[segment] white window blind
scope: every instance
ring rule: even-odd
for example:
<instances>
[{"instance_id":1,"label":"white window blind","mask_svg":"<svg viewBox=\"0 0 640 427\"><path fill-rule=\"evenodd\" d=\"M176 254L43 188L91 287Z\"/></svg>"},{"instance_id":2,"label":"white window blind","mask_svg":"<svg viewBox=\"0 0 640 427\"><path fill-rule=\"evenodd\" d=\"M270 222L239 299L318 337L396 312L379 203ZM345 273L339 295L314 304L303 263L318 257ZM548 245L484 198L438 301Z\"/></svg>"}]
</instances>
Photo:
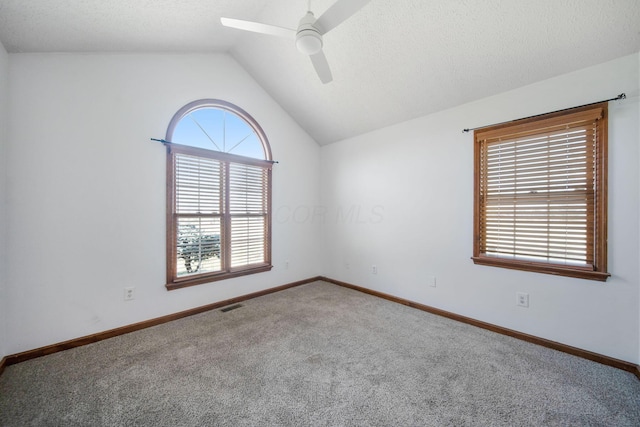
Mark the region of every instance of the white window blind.
<instances>
[{"instance_id":1,"label":"white window blind","mask_svg":"<svg viewBox=\"0 0 640 427\"><path fill-rule=\"evenodd\" d=\"M246 163L234 162L231 156L213 152L197 155L204 152L188 148L184 150L174 145L171 149L173 156L175 197L173 203L173 231L175 235L175 271L178 279L199 275L222 274L259 266L270 266L269 240L270 208L269 192L271 163L252 159Z\"/></svg>"},{"instance_id":2,"label":"white window blind","mask_svg":"<svg viewBox=\"0 0 640 427\"><path fill-rule=\"evenodd\" d=\"M221 237L221 223L224 209L223 184L223 164L218 160L185 154L175 153L175 216L177 234L176 239L177 263L176 267L177 275L181 276L213 272L222 270Z\"/></svg>"},{"instance_id":3,"label":"white window blind","mask_svg":"<svg viewBox=\"0 0 640 427\"><path fill-rule=\"evenodd\" d=\"M267 195L268 171L259 166L229 163L229 209L231 225L230 229L231 249L231 268L265 262L267 217L269 204Z\"/></svg>"}]
</instances>

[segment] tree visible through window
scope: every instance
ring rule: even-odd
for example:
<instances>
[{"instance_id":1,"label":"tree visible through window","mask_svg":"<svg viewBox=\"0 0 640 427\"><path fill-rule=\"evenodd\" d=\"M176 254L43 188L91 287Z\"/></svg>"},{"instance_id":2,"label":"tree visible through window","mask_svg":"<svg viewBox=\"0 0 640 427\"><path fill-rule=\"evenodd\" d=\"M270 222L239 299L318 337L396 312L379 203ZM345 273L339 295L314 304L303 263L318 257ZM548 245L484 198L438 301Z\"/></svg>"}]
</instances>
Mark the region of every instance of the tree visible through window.
<instances>
[{"instance_id":1,"label":"tree visible through window","mask_svg":"<svg viewBox=\"0 0 640 427\"><path fill-rule=\"evenodd\" d=\"M263 131L250 115L235 105L220 100L201 100L190 103L177 112L171 121L166 135L168 157L167 176L167 288L173 289L271 269L271 157L270 147Z\"/></svg>"},{"instance_id":2,"label":"tree visible through window","mask_svg":"<svg viewBox=\"0 0 640 427\"><path fill-rule=\"evenodd\" d=\"M475 131L475 174L474 263L479 264L605 281L609 275L607 268L607 104L603 103L491 127Z\"/></svg>"}]
</instances>

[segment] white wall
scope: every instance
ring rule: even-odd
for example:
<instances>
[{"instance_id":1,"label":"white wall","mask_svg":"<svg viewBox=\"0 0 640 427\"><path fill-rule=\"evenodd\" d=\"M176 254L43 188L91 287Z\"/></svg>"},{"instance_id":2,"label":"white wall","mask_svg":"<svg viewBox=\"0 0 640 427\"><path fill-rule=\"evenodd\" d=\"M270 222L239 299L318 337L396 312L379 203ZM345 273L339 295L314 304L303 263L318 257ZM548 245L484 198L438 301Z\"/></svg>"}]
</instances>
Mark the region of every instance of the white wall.
<instances>
[{"instance_id":1,"label":"white wall","mask_svg":"<svg viewBox=\"0 0 640 427\"><path fill-rule=\"evenodd\" d=\"M640 362L639 345L639 203L638 54L596 66L326 146L321 148L322 203L326 210L324 232L324 275L498 325L635 363ZM613 275L606 283L474 265L471 260L473 217L473 135L461 133L462 129L495 123L614 97L624 91L629 99L609 104L609 270ZM516 292L530 293L530 308L516 307ZM429 276L436 276L436 287L427 286ZM378 273L372 275L372 265L377 265Z\"/></svg>"},{"instance_id":2,"label":"white wall","mask_svg":"<svg viewBox=\"0 0 640 427\"><path fill-rule=\"evenodd\" d=\"M1 238L0 262L0 357L321 274L510 328L636 363L640 362L640 268L640 211L639 55L634 55L320 148L228 55L81 55L7 54L0 48L0 161L9 178L0 173L0 194L7 197L6 207L0 200L0 224L8 224L7 238ZM610 104L610 149L609 268L614 276L604 283L477 266L471 263L473 135L460 133L462 128L479 126L612 97L624 91L629 99ZM148 138L162 138L172 114L185 103L204 97L225 99L249 111L265 129L278 164L274 168L273 271L169 292L164 289L165 149ZM531 294L530 309L515 307L515 292ZM124 303L122 296L124 286L136 286L137 300ZM427 276L437 276L437 287L427 287ZM370 274L374 263L379 274ZM315 244L322 235L323 247Z\"/></svg>"},{"instance_id":3,"label":"white wall","mask_svg":"<svg viewBox=\"0 0 640 427\"><path fill-rule=\"evenodd\" d=\"M202 98L217 98L232 102L250 113L263 127L271 143L274 159L281 162L274 166L273 208L277 212L292 206L314 206L319 204L319 147L228 54L189 55L10 54L9 59L10 92L8 170L9 177L7 298L11 303L6 314L7 344L3 351L10 354L118 327L318 275L318 249L319 225L281 217L273 222L273 260L275 268L269 272L172 291L165 290L165 148L149 138L164 138L167 125L175 112L188 102ZM123 287L136 286L136 300L123 302Z\"/></svg>"},{"instance_id":4,"label":"white wall","mask_svg":"<svg viewBox=\"0 0 640 427\"><path fill-rule=\"evenodd\" d=\"M7 179L6 170L7 165L6 159L8 100L8 56L4 46L0 42L0 360L8 354L6 322L7 322L7 311L8 305L7 298L6 281L7 277L6 270L6 248L7 213L6 204L6 183Z\"/></svg>"}]
</instances>

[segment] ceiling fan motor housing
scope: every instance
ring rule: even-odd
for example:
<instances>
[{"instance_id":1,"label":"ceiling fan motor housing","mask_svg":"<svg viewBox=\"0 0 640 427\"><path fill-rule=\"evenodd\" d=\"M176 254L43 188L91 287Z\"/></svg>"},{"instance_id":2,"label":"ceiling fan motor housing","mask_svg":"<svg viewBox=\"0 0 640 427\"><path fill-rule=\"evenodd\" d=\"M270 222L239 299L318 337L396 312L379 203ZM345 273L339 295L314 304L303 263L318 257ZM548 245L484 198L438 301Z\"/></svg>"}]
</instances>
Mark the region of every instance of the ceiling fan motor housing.
<instances>
[{"instance_id":1,"label":"ceiling fan motor housing","mask_svg":"<svg viewBox=\"0 0 640 427\"><path fill-rule=\"evenodd\" d=\"M313 25L316 20L312 12L308 12L300 21L296 35L296 47L300 52L308 55L312 55L318 53L322 49L323 45L322 36L316 27Z\"/></svg>"}]
</instances>

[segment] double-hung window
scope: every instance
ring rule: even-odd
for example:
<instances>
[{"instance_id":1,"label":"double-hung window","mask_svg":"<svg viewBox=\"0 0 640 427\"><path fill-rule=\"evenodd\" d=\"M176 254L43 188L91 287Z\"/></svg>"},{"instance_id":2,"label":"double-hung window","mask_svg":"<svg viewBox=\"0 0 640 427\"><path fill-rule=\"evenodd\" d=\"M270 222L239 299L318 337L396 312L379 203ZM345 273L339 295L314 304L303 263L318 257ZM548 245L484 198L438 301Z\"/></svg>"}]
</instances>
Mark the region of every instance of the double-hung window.
<instances>
[{"instance_id":1,"label":"double-hung window","mask_svg":"<svg viewBox=\"0 0 640 427\"><path fill-rule=\"evenodd\" d=\"M607 271L607 103L602 103L481 129L474 132L475 146L474 263L479 264L604 281L611 275Z\"/></svg>"},{"instance_id":2,"label":"double-hung window","mask_svg":"<svg viewBox=\"0 0 640 427\"><path fill-rule=\"evenodd\" d=\"M170 124L166 135L167 145L167 288L172 289L270 270L271 264L271 152L264 132L250 115L235 105L220 100L200 100L187 105L177 112Z\"/></svg>"}]
</instances>

